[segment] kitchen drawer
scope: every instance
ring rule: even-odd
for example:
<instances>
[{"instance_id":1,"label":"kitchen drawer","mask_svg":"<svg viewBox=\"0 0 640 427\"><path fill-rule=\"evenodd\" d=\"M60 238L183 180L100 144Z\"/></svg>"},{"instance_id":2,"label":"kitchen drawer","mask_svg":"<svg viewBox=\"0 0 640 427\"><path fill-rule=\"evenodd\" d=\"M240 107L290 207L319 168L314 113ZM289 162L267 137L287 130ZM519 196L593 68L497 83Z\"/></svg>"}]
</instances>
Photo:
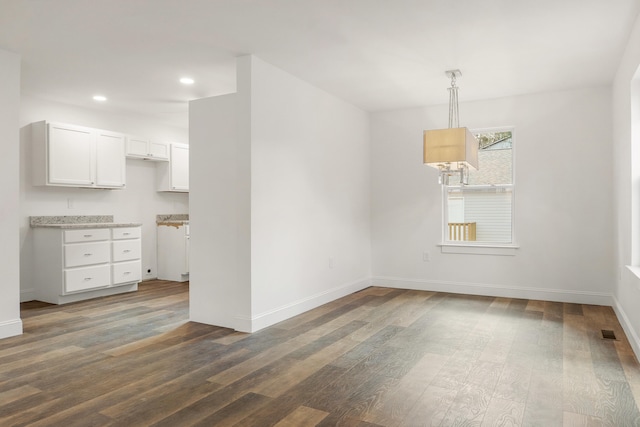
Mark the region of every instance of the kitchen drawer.
<instances>
[{"instance_id":1,"label":"kitchen drawer","mask_svg":"<svg viewBox=\"0 0 640 427\"><path fill-rule=\"evenodd\" d=\"M71 269L65 270L65 292L67 293L109 286L111 282L110 268L108 264L96 266Z\"/></svg>"},{"instance_id":2,"label":"kitchen drawer","mask_svg":"<svg viewBox=\"0 0 640 427\"><path fill-rule=\"evenodd\" d=\"M141 237L141 227L123 227L119 228L112 228L112 239L116 240L125 239L132 239Z\"/></svg>"},{"instance_id":3,"label":"kitchen drawer","mask_svg":"<svg viewBox=\"0 0 640 427\"><path fill-rule=\"evenodd\" d=\"M64 230L64 242L69 243L84 242L95 241L110 240L110 229L105 228L103 229L91 229L69 230Z\"/></svg>"},{"instance_id":4,"label":"kitchen drawer","mask_svg":"<svg viewBox=\"0 0 640 427\"><path fill-rule=\"evenodd\" d=\"M141 239L136 239L134 240L128 240L114 241L112 244L112 261L116 262L140 259L141 257Z\"/></svg>"},{"instance_id":5,"label":"kitchen drawer","mask_svg":"<svg viewBox=\"0 0 640 427\"><path fill-rule=\"evenodd\" d=\"M141 261L133 261L131 262L125 262L121 263L113 264L112 269L113 285L116 285L131 282L137 282L141 281Z\"/></svg>"},{"instance_id":6,"label":"kitchen drawer","mask_svg":"<svg viewBox=\"0 0 640 427\"><path fill-rule=\"evenodd\" d=\"M83 243L64 245L64 268L88 265L94 264L107 263L110 261L110 242L97 242L93 243Z\"/></svg>"}]
</instances>

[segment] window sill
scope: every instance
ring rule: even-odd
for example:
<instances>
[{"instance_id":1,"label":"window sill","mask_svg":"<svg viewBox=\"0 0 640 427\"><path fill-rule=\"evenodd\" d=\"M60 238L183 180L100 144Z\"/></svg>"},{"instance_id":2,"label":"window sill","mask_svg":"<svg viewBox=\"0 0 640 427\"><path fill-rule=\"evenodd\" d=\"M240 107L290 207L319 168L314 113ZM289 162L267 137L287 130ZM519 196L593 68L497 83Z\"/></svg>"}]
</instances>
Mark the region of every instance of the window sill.
<instances>
[{"instance_id":1,"label":"window sill","mask_svg":"<svg viewBox=\"0 0 640 427\"><path fill-rule=\"evenodd\" d=\"M626 268L633 273L636 277L640 279L640 266L636 266L626 265Z\"/></svg>"},{"instance_id":2,"label":"window sill","mask_svg":"<svg viewBox=\"0 0 640 427\"><path fill-rule=\"evenodd\" d=\"M510 244L485 244L453 243L440 243L441 253L464 254L489 255L511 256L515 256L519 246Z\"/></svg>"}]
</instances>

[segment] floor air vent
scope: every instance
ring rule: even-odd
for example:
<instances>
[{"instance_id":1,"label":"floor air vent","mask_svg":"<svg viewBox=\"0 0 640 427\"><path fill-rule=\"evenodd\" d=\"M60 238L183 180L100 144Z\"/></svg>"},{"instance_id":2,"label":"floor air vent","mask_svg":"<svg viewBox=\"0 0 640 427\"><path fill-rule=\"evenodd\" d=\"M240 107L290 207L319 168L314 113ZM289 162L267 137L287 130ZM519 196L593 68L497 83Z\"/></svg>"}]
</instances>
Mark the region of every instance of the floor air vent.
<instances>
[{"instance_id":1,"label":"floor air vent","mask_svg":"<svg viewBox=\"0 0 640 427\"><path fill-rule=\"evenodd\" d=\"M603 339L610 340L617 340L614 331L610 330L601 330L602 336Z\"/></svg>"}]
</instances>

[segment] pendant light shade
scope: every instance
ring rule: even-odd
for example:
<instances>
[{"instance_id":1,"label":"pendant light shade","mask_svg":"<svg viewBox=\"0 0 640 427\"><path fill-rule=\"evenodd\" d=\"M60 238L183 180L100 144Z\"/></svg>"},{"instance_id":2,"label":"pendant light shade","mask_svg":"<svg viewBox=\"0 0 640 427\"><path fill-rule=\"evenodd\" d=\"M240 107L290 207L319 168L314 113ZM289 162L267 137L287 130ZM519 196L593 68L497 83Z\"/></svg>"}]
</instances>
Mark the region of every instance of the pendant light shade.
<instances>
[{"instance_id":1,"label":"pendant light shade","mask_svg":"<svg viewBox=\"0 0 640 427\"><path fill-rule=\"evenodd\" d=\"M439 182L444 185L448 185L450 176L459 174L461 184L468 184L469 168L478 169L478 142L472 133L465 127L459 127L458 108L458 88L456 84L456 78L462 74L459 70L451 70L446 72L447 76L451 78L451 86L448 90L450 95L449 104L449 128L424 131L423 141L424 147L424 164L436 168L440 171Z\"/></svg>"},{"instance_id":2,"label":"pendant light shade","mask_svg":"<svg viewBox=\"0 0 640 427\"><path fill-rule=\"evenodd\" d=\"M437 168L442 164L450 164L452 169L459 169L462 165L476 169L478 168L478 142L472 133L465 127L454 128L431 130L424 130L424 164Z\"/></svg>"}]
</instances>

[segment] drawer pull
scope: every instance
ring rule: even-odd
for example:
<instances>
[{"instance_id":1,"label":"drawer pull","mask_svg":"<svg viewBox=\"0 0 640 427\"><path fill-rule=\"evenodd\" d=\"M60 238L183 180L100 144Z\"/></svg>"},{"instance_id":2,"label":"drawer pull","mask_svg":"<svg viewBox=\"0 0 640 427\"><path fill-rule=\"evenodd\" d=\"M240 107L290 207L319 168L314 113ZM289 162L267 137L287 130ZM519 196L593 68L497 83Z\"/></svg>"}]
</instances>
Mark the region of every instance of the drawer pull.
<instances>
[{"instance_id":1,"label":"drawer pull","mask_svg":"<svg viewBox=\"0 0 640 427\"><path fill-rule=\"evenodd\" d=\"M88 238L94 236L91 234L87 234L83 235L83 237Z\"/></svg>"},{"instance_id":2,"label":"drawer pull","mask_svg":"<svg viewBox=\"0 0 640 427\"><path fill-rule=\"evenodd\" d=\"M129 235L132 233L127 232L123 232L123 235L127 236L125 235Z\"/></svg>"},{"instance_id":3,"label":"drawer pull","mask_svg":"<svg viewBox=\"0 0 640 427\"><path fill-rule=\"evenodd\" d=\"M131 250L124 250L123 253L127 253L131 252Z\"/></svg>"},{"instance_id":4,"label":"drawer pull","mask_svg":"<svg viewBox=\"0 0 640 427\"><path fill-rule=\"evenodd\" d=\"M122 275L128 275L132 273L128 271L127 271L122 273L124 274Z\"/></svg>"},{"instance_id":5,"label":"drawer pull","mask_svg":"<svg viewBox=\"0 0 640 427\"><path fill-rule=\"evenodd\" d=\"M85 253L84 256L86 257L94 255L91 253Z\"/></svg>"},{"instance_id":6,"label":"drawer pull","mask_svg":"<svg viewBox=\"0 0 640 427\"><path fill-rule=\"evenodd\" d=\"M90 277L86 277L85 276L84 281L89 281L93 279Z\"/></svg>"}]
</instances>

